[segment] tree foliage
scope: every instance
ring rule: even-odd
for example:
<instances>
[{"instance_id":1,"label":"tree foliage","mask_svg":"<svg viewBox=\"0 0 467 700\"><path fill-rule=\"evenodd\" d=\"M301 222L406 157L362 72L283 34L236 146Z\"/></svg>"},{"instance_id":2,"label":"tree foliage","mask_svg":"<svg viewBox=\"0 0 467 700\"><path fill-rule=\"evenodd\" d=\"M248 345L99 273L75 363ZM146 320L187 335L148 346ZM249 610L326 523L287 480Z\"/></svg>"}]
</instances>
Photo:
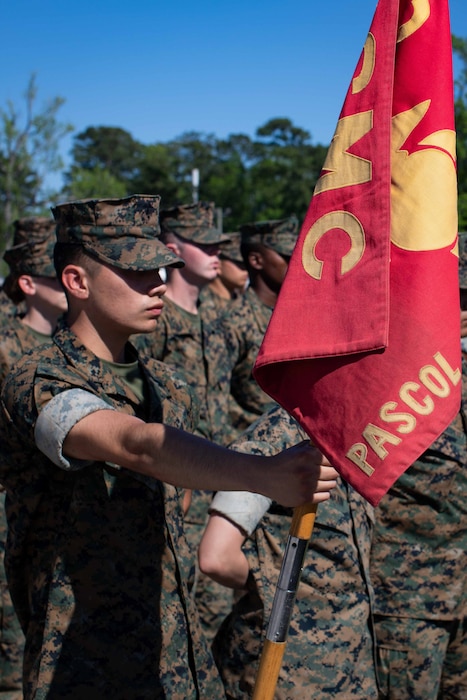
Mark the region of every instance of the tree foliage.
<instances>
[{"instance_id":1,"label":"tree foliage","mask_svg":"<svg viewBox=\"0 0 467 700\"><path fill-rule=\"evenodd\" d=\"M91 127L76 136L72 150L73 162L66 176L66 191L68 195L85 192L95 183L95 196L101 196L104 171L115 178L109 185L108 197L119 191L160 194L164 208L193 200L192 171L197 168L200 174L198 198L214 202L222 211L224 227L233 230L246 221L283 217L293 213L304 217L326 152L326 147L312 145L309 133L294 125L287 118L277 118L269 121L258 129L254 139L242 134L233 134L224 139L218 139L212 134L187 132L169 142L144 145L135 142L129 133L113 127Z\"/></svg>"},{"instance_id":2,"label":"tree foliage","mask_svg":"<svg viewBox=\"0 0 467 700\"><path fill-rule=\"evenodd\" d=\"M57 114L65 101L59 96L48 101L41 110L36 109L37 93L36 79L34 73L29 81L25 95L25 115L9 100L6 107L0 110L0 251L7 245L10 233L10 225L16 218L33 214L50 213L47 206L55 199L56 194L46 190L46 179L51 173L59 172L64 168L60 153L61 139L72 130L71 125L58 122Z\"/></svg>"},{"instance_id":3,"label":"tree foliage","mask_svg":"<svg viewBox=\"0 0 467 700\"><path fill-rule=\"evenodd\" d=\"M455 86L455 115L457 138L457 166L459 198L459 230L463 231L467 230L467 39L462 39L453 35L453 49L456 56L460 59L461 67L456 77Z\"/></svg>"},{"instance_id":4,"label":"tree foliage","mask_svg":"<svg viewBox=\"0 0 467 700\"><path fill-rule=\"evenodd\" d=\"M295 213L300 220L304 217L326 154L327 145L313 144L310 133L285 117L274 117L258 128L253 137L243 134L232 134L221 140L214 135L191 131L165 143L141 144L124 128L113 126L91 126L74 136L69 169L64 174L64 186L59 198L121 197L134 193L161 194L163 207L193 201L192 170L199 169L200 181L196 196L200 199L212 201L222 210L225 230L234 230L247 221L283 217ZM37 89L33 75L26 91L26 113L23 124L18 108L9 103L0 113L0 246L5 243L7 227L16 216L37 213L50 201L50 194L44 191L45 174L59 171L62 166L59 155L60 140L72 127L57 122L57 113L63 103L62 98L56 97L40 112L35 107ZM467 40L453 36L453 50L460 66L456 76L455 97L459 198L459 227L467 230Z\"/></svg>"}]
</instances>

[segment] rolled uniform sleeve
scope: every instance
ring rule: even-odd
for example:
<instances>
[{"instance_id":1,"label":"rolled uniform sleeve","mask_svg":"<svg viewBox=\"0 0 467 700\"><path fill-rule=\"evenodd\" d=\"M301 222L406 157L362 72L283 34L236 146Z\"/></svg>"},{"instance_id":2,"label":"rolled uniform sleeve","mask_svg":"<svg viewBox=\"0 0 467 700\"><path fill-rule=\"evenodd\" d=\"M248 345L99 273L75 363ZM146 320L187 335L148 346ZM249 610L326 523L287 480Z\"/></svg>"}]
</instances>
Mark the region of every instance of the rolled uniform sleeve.
<instances>
[{"instance_id":1,"label":"rolled uniform sleeve","mask_svg":"<svg viewBox=\"0 0 467 700\"><path fill-rule=\"evenodd\" d=\"M272 501L268 498L260 494L247 492L234 492L218 491L214 497L209 508L209 513L219 513L238 526L247 536L251 535L263 516L267 511Z\"/></svg>"},{"instance_id":2,"label":"rolled uniform sleeve","mask_svg":"<svg viewBox=\"0 0 467 700\"><path fill-rule=\"evenodd\" d=\"M69 459L63 455L63 444L70 430L83 418L99 410L115 410L113 407L97 396L83 389L74 388L64 391L52 398L42 410L37 419L34 434L37 447L56 465L66 470L79 470L92 462L82 460Z\"/></svg>"}]
</instances>

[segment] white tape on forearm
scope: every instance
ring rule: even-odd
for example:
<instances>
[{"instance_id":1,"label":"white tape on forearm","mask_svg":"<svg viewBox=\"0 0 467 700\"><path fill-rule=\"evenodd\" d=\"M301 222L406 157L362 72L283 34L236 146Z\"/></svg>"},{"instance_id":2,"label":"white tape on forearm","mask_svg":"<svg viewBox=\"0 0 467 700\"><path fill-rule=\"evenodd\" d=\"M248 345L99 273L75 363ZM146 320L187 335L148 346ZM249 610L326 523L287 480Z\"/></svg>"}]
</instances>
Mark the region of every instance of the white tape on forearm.
<instances>
[{"instance_id":1,"label":"white tape on forearm","mask_svg":"<svg viewBox=\"0 0 467 700\"><path fill-rule=\"evenodd\" d=\"M268 509L272 500L260 494L243 491L219 491L215 495L211 504L210 510L215 511L223 515L236 524L245 532L250 536L259 522Z\"/></svg>"}]
</instances>

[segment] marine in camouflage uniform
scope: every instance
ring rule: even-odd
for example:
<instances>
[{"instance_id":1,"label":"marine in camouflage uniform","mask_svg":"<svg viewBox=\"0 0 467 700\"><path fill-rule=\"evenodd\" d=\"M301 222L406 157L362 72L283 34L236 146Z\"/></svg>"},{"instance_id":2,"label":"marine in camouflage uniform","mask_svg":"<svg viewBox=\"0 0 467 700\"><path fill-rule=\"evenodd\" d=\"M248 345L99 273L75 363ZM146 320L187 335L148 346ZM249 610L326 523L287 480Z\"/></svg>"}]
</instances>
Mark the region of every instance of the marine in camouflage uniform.
<instances>
[{"instance_id":1,"label":"marine in camouflage uniform","mask_svg":"<svg viewBox=\"0 0 467 700\"><path fill-rule=\"evenodd\" d=\"M208 262L205 277L191 267L190 260L185 259L186 267L179 271L169 271L167 283L168 291L164 299L164 312L154 332L137 338L136 343L140 351L167 364L183 376L193 391L198 401L200 418L196 430L196 434L224 445L230 437L225 434L229 378L224 339L217 328L219 314L217 305L206 303L200 299L201 291L213 277L213 268L208 258L214 259L217 263L220 246L230 240L215 227L214 220L215 209L213 203L200 202L195 204L184 205L162 210L160 216L161 236L165 243L182 257L184 248L179 245L187 243L205 250ZM192 552L192 594L195 598L205 633L213 636L218 623L230 609L230 592L201 575L197 566L197 548L205 525L212 492L195 490L191 495L191 503L185 518L185 530ZM195 275L199 286L194 308L189 311L179 303L174 278L187 277L190 281ZM182 280L183 290L189 285Z\"/></svg>"},{"instance_id":2,"label":"marine in camouflage uniform","mask_svg":"<svg viewBox=\"0 0 467 700\"><path fill-rule=\"evenodd\" d=\"M20 302L16 303L12 301L10 288L12 280L11 277L6 279L0 288L0 327L7 325L14 316L25 311L24 303ZM16 246L27 242L31 234L34 235L35 229L39 230L46 217L31 217L22 219L19 226L19 219L13 223L14 229L12 246Z\"/></svg>"},{"instance_id":3,"label":"marine in camouflage uniform","mask_svg":"<svg viewBox=\"0 0 467 700\"><path fill-rule=\"evenodd\" d=\"M5 251L4 258L9 266L9 273L5 281L5 292L16 310L4 327L0 341L0 384L15 362L31 349L49 341L59 315L67 309L65 296L58 283L53 261L53 252L56 238L54 220L48 217L30 217L16 220L14 224L14 245ZM26 297L18 281L23 274L31 277L33 282L36 278L49 280L51 286Z\"/></svg>"},{"instance_id":4,"label":"marine in camouflage uniform","mask_svg":"<svg viewBox=\"0 0 467 700\"><path fill-rule=\"evenodd\" d=\"M199 298L202 288L208 284L209 278L197 281L199 287L193 311L189 311L171 298L171 271L169 271L167 283L168 291L164 299L165 311L153 333L138 336L134 341L139 350L156 359L163 361L182 374L194 392L199 403L200 418L197 428L197 433L204 437L220 442L222 428L219 424L219 412L216 405L209 405L207 393L216 392L222 393L227 379L227 368L222 366L219 359L225 354L223 339L215 330L218 313L211 308L202 313L202 305ZM214 226L214 204L206 202L200 202L195 204L183 205L160 211L161 239L174 251L177 247L177 240L208 250L210 255L216 259L220 245L230 239ZM177 274L186 274L183 270Z\"/></svg>"},{"instance_id":5,"label":"marine in camouflage uniform","mask_svg":"<svg viewBox=\"0 0 467 700\"><path fill-rule=\"evenodd\" d=\"M58 316L66 307L66 300L63 291L59 292L53 261L53 250L55 242L55 223L50 217L31 217L19 219L14 222L13 246L5 251L4 258L9 266L9 273L5 281L5 291L16 313L10 314L8 324L5 320L0 341L0 386L9 371L26 352L44 343L50 343L51 334L39 332L38 328L53 331ZM0 657L0 696L13 700L22 698L22 662L24 637L12 604L4 569L3 556L0 572L1 600ZM4 505L5 493L1 488L0 537L0 546L3 553L7 535L7 525ZM31 278L26 288L34 293L27 295L27 303L19 281L24 275ZM44 286L44 278L54 281ZM42 283L39 290L37 277Z\"/></svg>"},{"instance_id":6,"label":"marine in camouflage uniform","mask_svg":"<svg viewBox=\"0 0 467 700\"><path fill-rule=\"evenodd\" d=\"M423 455L401 476L381 501L375 512L376 520L371 561L371 573L375 591L375 620L378 643L378 663L383 698L402 700L465 700L467 696L467 477L466 465L467 445L467 368L464 360L463 377L463 408L454 421Z\"/></svg>"},{"instance_id":7,"label":"marine in camouflage uniform","mask_svg":"<svg viewBox=\"0 0 467 700\"><path fill-rule=\"evenodd\" d=\"M7 489L9 533L6 563L14 604L27 639L24 661L24 698L44 698L136 700L172 697L176 700L222 697L222 687L185 587L187 548L182 534L183 522L179 489L108 462L85 462L66 458L61 448L68 431L87 415L106 407L146 420L194 430L196 419L188 386L165 364L139 357L128 343L128 362L122 368L103 361L85 347L66 324L61 325L49 347L22 359L5 383L2 398L3 414L0 426L3 450L0 477ZM60 242L78 243L104 263L126 270L145 270L183 263L156 239L159 197L131 197L124 200L87 201L62 205L54 209Z\"/></svg>"},{"instance_id":8,"label":"marine in camouflage uniform","mask_svg":"<svg viewBox=\"0 0 467 700\"><path fill-rule=\"evenodd\" d=\"M223 315L221 322L222 332L226 339L231 371L229 404L230 432L230 440L234 439L258 417L275 403L260 387L252 376L252 370L278 295L298 234L298 222L295 215L286 219L258 222L240 226L242 255L249 273L250 283L245 293L232 303L227 313Z\"/></svg>"},{"instance_id":9,"label":"marine in camouflage uniform","mask_svg":"<svg viewBox=\"0 0 467 700\"><path fill-rule=\"evenodd\" d=\"M204 317L209 311L218 318L221 314L227 311L230 303L245 291L248 280L248 273L240 250L241 234L237 232L228 232L229 241L221 243L219 252L220 270L218 276L211 282L202 288L200 294L200 307Z\"/></svg>"},{"instance_id":10,"label":"marine in camouflage uniform","mask_svg":"<svg viewBox=\"0 0 467 700\"><path fill-rule=\"evenodd\" d=\"M326 466L320 451L304 444L271 458L234 452L190 434L196 425L189 388L166 364L138 358L127 337L153 330L161 313L165 287L158 268L184 264L157 239L159 197L136 195L124 199L71 201L52 210L57 223L56 269L68 296L67 324L57 332L48 350L32 351L8 376L2 390L0 479L7 491L8 534L6 560L13 602L26 635L24 699L45 698L135 700L223 698L223 687L187 595L183 520L179 491L175 486L261 491L290 505L315 499L315 491L327 492L334 486L335 470Z\"/></svg>"},{"instance_id":11,"label":"marine in camouflage uniform","mask_svg":"<svg viewBox=\"0 0 467 700\"><path fill-rule=\"evenodd\" d=\"M340 478L330 499L319 504L313 532L305 559L282 665L274 697L278 700L300 700L304 698L363 699L378 698L375 668L375 646L371 618L372 593L369 576L369 557L373 510L367 501ZM291 524L292 510L283 508L258 495L218 492L212 504L213 511L225 515L247 533L254 531L244 544L250 570L248 590L237 602L231 614L223 623L213 643L213 651L223 679L228 700L246 700L251 697L284 552ZM271 454L306 439L307 435L284 409L276 405L250 426L232 446L241 450L258 454ZM253 497L261 509L250 508ZM264 510L264 515L255 529L256 523Z\"/></svg>"},{"instance_id":12,"label":"marine in camouflage uniform","mask_svg":"<svg viewBox=\"0 0 467 700\"><path fill-rule=\"evenodd\" d=\"M462 403L460 412L444 432L418 460L402 475L383 498L375 512L376 519L371 557L371 574L375 592L375 621L378 645L378 666L383 698L391 700L467 700L467 375L467 361L463 358L462 379ZM467 239L463 239L465 247L461 251L460 288L467 288Z\"/></svg>"}]
</instances>

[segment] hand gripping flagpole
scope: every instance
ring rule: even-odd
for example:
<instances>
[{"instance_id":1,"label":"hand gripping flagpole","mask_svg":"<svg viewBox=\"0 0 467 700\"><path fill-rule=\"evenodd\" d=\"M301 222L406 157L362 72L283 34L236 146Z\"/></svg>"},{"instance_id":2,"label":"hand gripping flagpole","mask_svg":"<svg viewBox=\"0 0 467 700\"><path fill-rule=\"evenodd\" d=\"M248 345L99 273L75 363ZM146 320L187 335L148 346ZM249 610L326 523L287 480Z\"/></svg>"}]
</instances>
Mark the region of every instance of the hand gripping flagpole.
<instances>
[{"instance_id":1,"label":"hand gripping flagpole","mask_svg":"<svg viewBox=\"0 0 467 700\"><path fill-rule=\"evenodd\" d=\"M307 503L294 509L293 515L275 594L255 684L252 700L273 700L285 650L289 627L307 548L313 530L317 509L317 504Z\"/></svg>"}]
</instances>

